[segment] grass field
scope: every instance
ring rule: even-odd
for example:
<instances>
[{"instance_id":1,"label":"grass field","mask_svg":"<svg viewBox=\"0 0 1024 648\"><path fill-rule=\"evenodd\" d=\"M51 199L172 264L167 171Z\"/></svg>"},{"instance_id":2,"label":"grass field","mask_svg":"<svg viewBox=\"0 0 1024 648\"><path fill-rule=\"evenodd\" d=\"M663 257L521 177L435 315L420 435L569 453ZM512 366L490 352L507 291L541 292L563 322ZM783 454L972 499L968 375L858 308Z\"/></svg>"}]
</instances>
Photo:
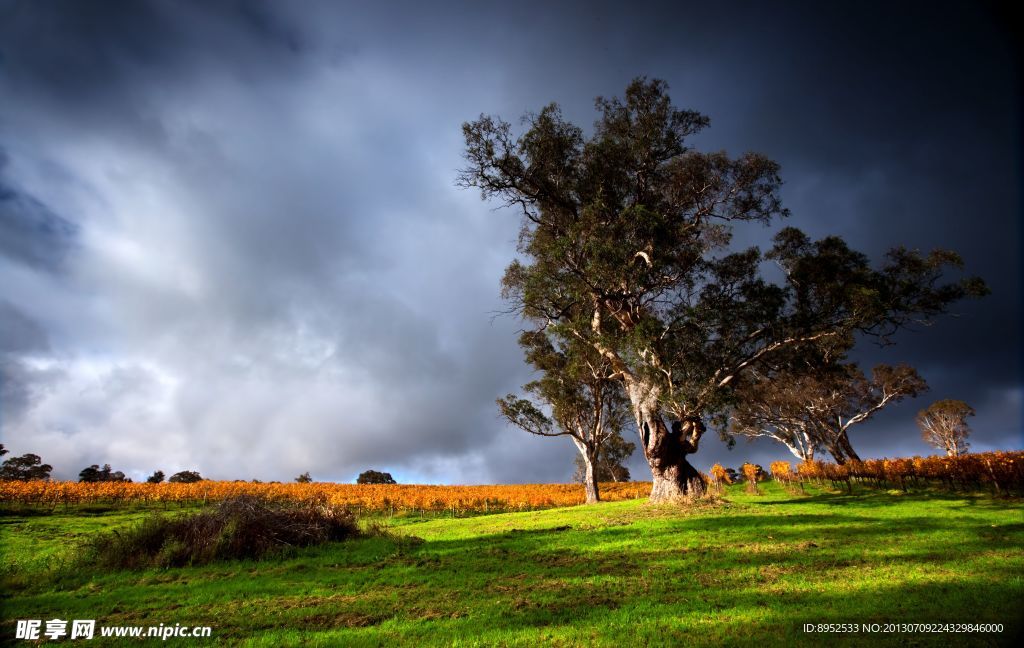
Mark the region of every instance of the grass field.
<instances>
[{"instance_id":1,"label":"grass field","mask_svg":"<svg viewBox=\"0 0 1024 648\"><path fill-rule=\"evenodd\" d=\"M8 511L1 517L4 560L2 642L13 641L16 619L97 619L97 625L212 625L214 643L260 646L411 645L813 645L837 641L867 645L1011 645L1021 632L1024 603L1024 509L1020 501L981 496L868 492L850 495L814 491L805 496L790 495L771 482L755 497L733 486L722 505L691 508L653 507L637 500L541 511L458 518L395 518L389 521L394 537L374 537L303 550L285 559L141 572L98 573L72 563L74 540L138 521L146 512L120 510L38 514ZM804 633L804 623L906 623L911 622L1002 623L1000 634L863 633L838 635ZM114 645L117 640L95 638L89 645ZM170 638L169 644L192 645L197 640Z\"/></svg>"}]
</instances>

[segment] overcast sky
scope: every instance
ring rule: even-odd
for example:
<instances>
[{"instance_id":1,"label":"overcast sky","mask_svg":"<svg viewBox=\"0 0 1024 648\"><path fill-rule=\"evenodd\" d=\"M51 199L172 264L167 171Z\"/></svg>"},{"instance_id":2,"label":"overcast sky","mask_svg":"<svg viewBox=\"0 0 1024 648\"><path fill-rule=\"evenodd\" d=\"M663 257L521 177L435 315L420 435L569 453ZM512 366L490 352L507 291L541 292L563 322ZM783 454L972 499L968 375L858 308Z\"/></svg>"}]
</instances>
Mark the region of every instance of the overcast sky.
<instances>
[{"instance_id":1,"label":"overcast sky","mask_svg":"<svg viewBox=\"0 0 1024 648\"><path fill-rule=\"evenodd\" d=\"M954 248L992 288L991 295L884 350L864 348L863 362L914 363L933 389L850 432L862 456L927 454L912 416L939 398L963 398L977 409L971 444L975 450L1022 448L1020 73L1010 19L977 3L797 3L781 9L762 3L656 3L78 2L0 0L0 439L13 454L38 453L65 479L92 463L108 463L139 480L154 470L196 469L209 478L287 480L307 470L318 480L350 481L364 468L390 471L400 482L566 482L575 450L567 440L533 438L500 422L494 400L531 379L515 341L520 322L500 316L499 278L514 254L518 217L453 186L462 151L461 124L486 112L513 120L554 100L583 127L594 122L593 97L617 95L638 74L667 80L675 104L708 114L712 126L695 141L702 150L760 151L781 163L790 222L816 236L837 234L878 260L889 246ZM781 445L740 443L731 452L710 431L694 461L697 467L791 458ZM736 232L740 241L764 244L779 225ZM639 455L630 463L635 478L650 478Z\"/></svg>"}]
</instances>

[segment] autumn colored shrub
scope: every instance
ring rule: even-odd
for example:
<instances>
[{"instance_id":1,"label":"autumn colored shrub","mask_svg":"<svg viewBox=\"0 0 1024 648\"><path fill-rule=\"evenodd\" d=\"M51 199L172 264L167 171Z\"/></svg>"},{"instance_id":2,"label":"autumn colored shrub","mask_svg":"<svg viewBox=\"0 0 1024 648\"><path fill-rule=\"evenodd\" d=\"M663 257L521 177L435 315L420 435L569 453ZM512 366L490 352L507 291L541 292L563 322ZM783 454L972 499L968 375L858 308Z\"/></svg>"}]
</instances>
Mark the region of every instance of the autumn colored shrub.
<instances>
[{"instance_id":1,"label":"autumn colored shrub","mask_svg":"<svg viewBox=\"0 0 1024 648\"><path fill-rule=\"evenodd\" d=\"M773 479L782 482L788 482L793 480L795 476L788 461L775 461L770 464L769 468Z\"/></svg>"},{"instance_id":2,"label":"autumn colored shrub","mask_svg":"<svg viewBox=\"0 0 1024 648\"><path fill-rule=\"evenodd\" d=\"M757 485L759 473L763 472L759 466L755 464L745 463L741 466L741 470L745 478L747 492L753 494L760 494Z\"/></svg>"},{"instance_id":3,"label":"autumn colored shrub","mask_svg":"<svg viewBox=\"0 0 1024 648\"><path fill-rule=\"evenodd\" d=\"M716 491L720 491L723 485L732 484L733 482L726 468L717 463L710 468L710 484Z\"/></svg>"},{"instance_id":4,"label":"autumn colored shrub","mask_svg":"<svg viewBox=\"0 0 1024 648\"><path fill-rule=\"evenodd\" d=\"M804 492L802 478L798 473L793 471L791 464L787 461L776 461L771 463L769 467L772 478L784 486L787 491L794 494L798 494Z\"/></svg>"}]
</instances>

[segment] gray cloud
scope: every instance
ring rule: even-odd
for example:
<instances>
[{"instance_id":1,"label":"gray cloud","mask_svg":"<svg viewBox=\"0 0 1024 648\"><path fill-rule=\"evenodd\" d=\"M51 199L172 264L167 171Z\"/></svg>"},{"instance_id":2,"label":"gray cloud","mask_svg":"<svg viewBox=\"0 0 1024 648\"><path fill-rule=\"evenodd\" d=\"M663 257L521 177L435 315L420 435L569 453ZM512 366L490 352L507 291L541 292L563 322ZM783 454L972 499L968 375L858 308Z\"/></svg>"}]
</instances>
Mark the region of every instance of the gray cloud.
<instances>
[{"instance_id":1,"label":"gray cloud","mask_svg":"<svg viewBox=\"0 0 1024 648\"><path fill-rule=\"evenodd\" d=\"M60 270L67 255L73 248L76 229L72 223L51 211L44 203L8 184L5 178L5 168L8 163L6 154L0 147L0 256L10 261L25 264L35 269L51 272Z\"/></svg>"},{"instance_id":2,"label":"gray cloud","mask_svg":"<svg viewBox=\"0 0 1024 648\"><path fill-rule=\"evenodd\" d=\"M39 388L55 377L52 372L35 368L24 359L27 355L48 353L50 346L46 333L42 326L7 301L0 300L0 426L14 424L38 395Z\"/></svg>"},{"instance_id":3,"label":"gray cloud","mask_svg":"<svg viewBox=\"0 0 1024 648\"><path fill-rule=\"evenodd\" d=\"M993 285L994 295L885 351L864 350L864 363L914 361L933 385L933 392L858 431L866 454L924 453L911 418L929 397L962 397L976 405L978 446L1020 446L1019 155L1013 144L1019 105L1011 43L992 18L971 6L951 4L924 18L898 7L882 22L867 8L780 10L755 4L680 12L672 5L451 6L448 10L417 3L359 10L333 3L192 2L48 3L0 1L0 94L0 142L8 157L0 187L0 326L4 347L1 435L12 452L40 452L66 478L90 463L109 463L134 475L193 468L216 478L288 479L309 469L316 478L350 479L367 467L393 471L400 479L451 482L563 480L572 473L570 444L530 437L499 422L493 400L530 379L515 343L516 320L499 316L498 281L513 252L518 219L452 187L461 159L460 123L486 111L511 119L556 99L576 122L591 123L593 96L617 93L636 73L667 78L679 103L711 114L713 127L699 139L702 147L760 150L782 162L793 223L817 235L839 233L875 256L892 244L956 248ZM780 447L758 444L729 451L708 435L698 465L785 456ZM737 231L740 240L763 244L769 232ZM634 458L634 475L646 475L641 459Z\"/></svg>"}]
</instances>

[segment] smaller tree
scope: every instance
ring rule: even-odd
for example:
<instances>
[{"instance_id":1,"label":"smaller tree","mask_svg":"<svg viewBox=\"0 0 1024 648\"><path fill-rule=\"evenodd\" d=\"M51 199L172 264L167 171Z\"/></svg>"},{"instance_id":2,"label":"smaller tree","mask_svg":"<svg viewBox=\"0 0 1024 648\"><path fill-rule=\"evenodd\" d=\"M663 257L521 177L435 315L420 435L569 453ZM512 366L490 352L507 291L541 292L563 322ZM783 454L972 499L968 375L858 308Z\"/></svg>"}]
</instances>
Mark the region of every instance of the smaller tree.
<instances>
[{"instance_id":1,"label":"smaller tree","mask_svg":"<svg viewBox=\"0 0 1024 648\"><path fill-rule=\"evenodd\" d=\"M157 470L146 480L147 483L156 484L163 482L165 478L164 472Z\"/></svg>"},{"instance_id":2,"label":"smaller tree","mask_svg":"<svg viewBox=\"0 0 1024 648\"><path fill-rule=\"evenodd\" d=\"M826 364L789 368L763 374L753 373L736 392L740 401L730 415L729 434L751 438L766 437L784 444L801 461L813 460L816 449L822 448L828 451L839 464L860 458L853 448L848 435L850 428L869 420L882 409L907 397L914 397L928 389L927 384L912 367L879 365L874 368L870 379L854 364Z\"/></svg>"},{"instance_id":3,"label":"smaller tree","mask_svg":"<svg viewBox=\"0 0 1024 648\"><path fill-rule=\"evenodd\" d=\"M605 439L599 450L595 464L595 479L599 482L625 482L630 480L631 476L629 470L623 464L633 453L636 447L634 443L625 441L620 434L614 434ZM586 483L586 464L581 454L577 454L574 459L575 471L572 480L577 483Z\"/></svg>"},{"instance_id":4,"label":"smaller tree","mask_svg":"<svg viewBox=\"0 0 1024 648\"><path fill-rule=\"evenodd\" d=\"M970 429L966 421L967 417L975 415L975 410L964 401L947 399L938 401L918 413L916 421L921 430L924 441L937 448L944 450L948 456L956 457L965 452L969 446L966 440L970 433Z\"/></svg>"},{"instance_id":5,"label":"smaller tree","mask_svg":"<svg viewBox=\"0 0 1024 648\"><path fill-rule=\"evenodd\" d=\"M4 445L0 443L0 456L2 456L8 453L9 451L5 449Z\"/></svg>"},{"instance_id":6,"label":"smaller tree","mask_svg":"<svg viewBox=\"0 0 1024 648\"><path fill-rule=\"evenodd\" d=\"M195 471L181 471L172 475L168 480L170 483L194 483L204 480L199 473Z\"/></svg>"},{"instance_id":7,"label":"smaller tree","mask_svg":"<svg viewBox=\"0 0 1024 648\"><path fill-rule=\"evenodd\" d=\"M4 461L0 469L0 480L7 481L21 481L48 480L52 471L52 465L41 463L41 458L37 455L29 453L18 457L13 457Z\"/></svg>"},{"instance_id":8,"label":"smaller tree","mask_svg":"<svg viewBox=\"0 0 1024 648\"><path fill-rule=\"evenodd\" d=\"M355 482L358 484L395 484L397 483L391 475L390 473L371 470L367 470L360 474Z\"/></svg>"},{"instance_id":9,"label":"smaller tree","mask_svg":"<svg viewBox=\"0 0 1024 648\"><path fill-rule=\"evenodd\" d=\"M512 394L496 400L502 416L515 426L534 435L546 437L567 436L579 451L578 462L582 464L582 480L587 504L599 501L599 476L600 453L611 437L619 437L628 423L628 403L609 363L592 348L573 339L562 339L546 328L540 330L523 332L519 341L528 362L543 373L539 378L523 386L529 397L524 399ZM620 454L628 448L621 446L613 451ZM628 444L629 453L636 446Z\"/></svg>"},{"instance_id":10,"label":"smaller tree","mask_svg":"<svg viewBox=\"0 0 1024 648\"><path fill-rule=\"evenodd\" d=\"M314 482L308 471L301 474L295 478L295 482L304 484Z\"/></svg>"}]
</instances>

